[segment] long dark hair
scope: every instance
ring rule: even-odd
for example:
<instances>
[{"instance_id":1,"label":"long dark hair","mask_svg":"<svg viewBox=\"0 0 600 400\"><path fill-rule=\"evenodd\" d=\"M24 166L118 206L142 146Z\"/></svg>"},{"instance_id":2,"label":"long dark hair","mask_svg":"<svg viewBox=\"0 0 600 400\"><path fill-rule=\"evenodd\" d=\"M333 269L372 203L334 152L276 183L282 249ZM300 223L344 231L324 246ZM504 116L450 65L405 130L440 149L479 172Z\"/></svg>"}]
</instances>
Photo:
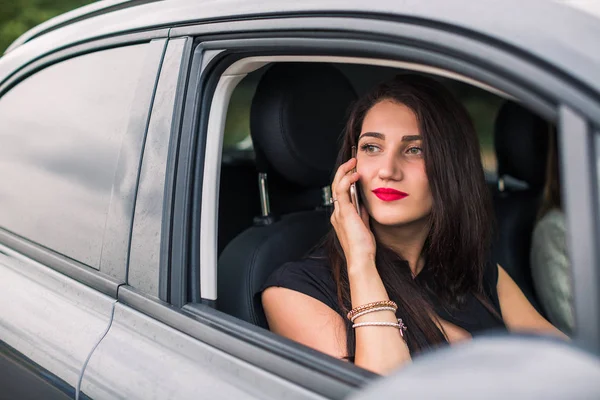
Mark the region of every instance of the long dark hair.
<instances>
[{"instance_id":1,"label":"long dark hair","mask_svg":"<svg viewBox=\"0 0 600 400\"><path fill-rule=\"evenodd\" d=\"M471 120L463 107L444 86L433 79L418 75L405 74L383 83L357 101L350 112L337 162L337 166L351 158L351 147L356 146L365 116L372 107L383 100L389 100L409 107L416 115L423 138L423 148L426 171L434 203L430 216L430 229L423 251L428 271L432 277L426 285L418 284L412 275L408 263L401 256L377 241L376 266L390 298L398 303L398 314L408 326L405 337L411 352L418 352L445 342L444 336L431 318L433 300L438 305L451 309L463 305L468 295L473 294L490 308L483 296L483 270L489 250L491 204L485 182L478 139ZM325 240L325 247L336 283L340 307L345 314L351 307L351 303L345 256L335 232L331 230ZM347 357L353 358L356 336L347 320Z\"/></svg>"},{"instance_id":2,"label":"long dark hair","mask_svg":"<svg viewBox=\"0 0 600 400\"><path fill-rule=\"evenodd\" d=\"M558 151L557 134L556 129L552 128L550 132L546 170L546 183L544 189L542 203L538 215L538 219L540 219L546 215L551 209L562 209L560 182L559 163Z\"/></svg>"}]
</instances>

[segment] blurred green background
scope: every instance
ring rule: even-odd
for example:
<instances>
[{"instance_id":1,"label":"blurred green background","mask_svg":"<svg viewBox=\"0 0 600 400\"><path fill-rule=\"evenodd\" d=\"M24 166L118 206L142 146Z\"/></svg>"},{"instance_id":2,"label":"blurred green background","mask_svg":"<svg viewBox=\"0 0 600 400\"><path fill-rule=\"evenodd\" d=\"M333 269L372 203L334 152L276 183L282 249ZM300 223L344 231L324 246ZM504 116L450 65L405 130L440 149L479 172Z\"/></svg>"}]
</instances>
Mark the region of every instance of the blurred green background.
<instances>
[{"instance_id":1,"label":"blurred green background","mask_svg":"<svg viewBox=\"0 0 600 400\"><path fill-rule=\"evenodd\" d=\"M3 54L6 48L19 36L31 28L53 17L79 7L94 2L89 0L0 0L0 54Z\"/></svg>"}]
</instances>

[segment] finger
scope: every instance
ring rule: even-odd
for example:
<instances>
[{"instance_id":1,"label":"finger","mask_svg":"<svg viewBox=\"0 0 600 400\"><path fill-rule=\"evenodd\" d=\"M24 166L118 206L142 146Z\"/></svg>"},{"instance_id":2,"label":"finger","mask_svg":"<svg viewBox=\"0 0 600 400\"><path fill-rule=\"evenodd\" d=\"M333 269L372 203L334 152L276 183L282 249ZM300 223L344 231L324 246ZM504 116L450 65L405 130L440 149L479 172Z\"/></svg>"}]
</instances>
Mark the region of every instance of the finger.
<instances>
[{"instance_id":1,"label":"finger","mask_svg":"<svg viewBox=\"0 0 600 400\"><path fill-rule=\"evenodd\" d=\"M340 165L340 166L336 172L331 186L332 190L332 194L334 192L335 188L341 179L346 175L355 167L356 163L356 158L351 158L351 159L344 163Z\"/></svg>"},{"instance_id":2,"label":"finger","mask_svg":"<svg viewBox=\"0 0 600 400\"><path fill-rule=\"evenodd\" d=\"M341 218L345 215L349 213L357 214L356 209L351 199L350 188L351 184L357 181L360 177L358 173L354 173L349 175L344 176L338 185L337 190L334 196L336 199L335 203L337 203L334 207L334 213L337 218Z\"/></svg>"},{"instance_id":3,"label":"finger","mask_svg":"<svg viewBox=\"0 0 600 400\"><path fill-rule=\"evenodd\" d=\"M355 172L342 177L336 186L335 191L332 192L335 199L343 204L350 202L350 188L351 184L356 182L360 179L360 174Z\"/></svg>"}]
</instances>

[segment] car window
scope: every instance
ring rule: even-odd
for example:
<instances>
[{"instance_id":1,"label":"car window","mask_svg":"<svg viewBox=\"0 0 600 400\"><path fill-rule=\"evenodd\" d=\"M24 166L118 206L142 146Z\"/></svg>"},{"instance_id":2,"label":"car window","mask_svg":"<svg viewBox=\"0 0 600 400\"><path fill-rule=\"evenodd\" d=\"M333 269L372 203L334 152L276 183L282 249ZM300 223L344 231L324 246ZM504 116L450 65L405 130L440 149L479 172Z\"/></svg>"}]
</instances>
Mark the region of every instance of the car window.
<instances>
[{"instance_id":1,"label":"car window","mask_svg":"<svg viewBox=\"0 0 600 400\"><path fill-rule=\"evenodd\" d=\"M503 266L533 305L565 332L570 333L574 327L570 311L570 283L568 279L568 258L565 247L564 216L560 208L560 200L549 197L549 189L559 174L547 165L549 149L556 150L555 143L550 145L553 124L518 103L464 82L438 77L466 108L472 119L480 142L483 164L486 171L493 206L496 231L493 237L494 260ZM253 77L241 82L231 97L225 136L226 145L223 150L219 216L219 255L226 244L247 228L255 224L259 209L256 167L241 157L227 157L228 153L242 154L244 141L249 141L250 123L250 105L258 81ZM377 83L383 75L391 77L403 71L356 65L337 65L353 84L356 92L365 94L367 83ZM300 197L290 189L289 197L275 200L274 185L269 185L270 204L278 204L286 200L293 208ZM498 166L494 135L500 145L498 151L503 161L502 170L504 185L497 185ZM520 157L522 149L535 155L525 164ZM504 240L508 237L520 239L515 242ZM558 269L567 272L558 278ZM560 310L554 312L549 308L554 305ZM240 198L248 199L242 207Z\"/></svg>"},{"instance_id":2,"label":"car window","mask_svg":"<svg viewBox=\"0 0 600 400\"><path fill-rule=\"evenodd\" d=\"M250 135L250 115L251 103L260 77L260 73L251 73L240 82L236 87L231 96L226 119L226 123L224 132L223 149L225 152L232 153L252 150L252 141Z\"/></svg>"},{"instance_id":3,"label":"car window","mask_svg":"<svg viewBox=\"0 0 600 400\"><path fill-rule=\"evenodd\" d=\"M3 181L0 187L0 227L97 269L99 265L105 224L114 187L118 179L115 175L123 138L128 130L129 114L146 51L146 45L135 45L87 54L52 65L23 80L0 98L0 175Z\"/></svg>"},{"instance_id":4,"label":"car window","mask_svg":"<svg viewBox=\"0 0 600 400\"><path fill-rule=\"evenodd\" d=\"M444 82L453 92L465 107L469 113L479 138L483 166L486 172L490 174L495 175L497 171L497 161L494 146L494 120L503 102L502 98L475 86L457 81L448 80Z\"/></svg>"}]
</instances>

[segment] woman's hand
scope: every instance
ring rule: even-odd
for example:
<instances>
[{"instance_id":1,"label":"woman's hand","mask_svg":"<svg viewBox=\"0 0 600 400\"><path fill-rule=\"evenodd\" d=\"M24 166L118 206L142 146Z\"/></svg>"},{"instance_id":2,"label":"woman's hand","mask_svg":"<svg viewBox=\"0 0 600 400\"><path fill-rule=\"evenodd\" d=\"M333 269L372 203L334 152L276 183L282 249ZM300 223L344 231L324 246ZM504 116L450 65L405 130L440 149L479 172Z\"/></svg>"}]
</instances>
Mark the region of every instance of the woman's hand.
<instances>
[{"instance_id":1,"label":"woman's hand","mask_svg":"<svg viewBox=\"0 0 600 400\"><path fill-rule=\"evenodd\" d=\"M356 164L356 158L352 158L338 168L332 186L332 192L334 200L334 210L331 217L331 222L335 230L344 252L349 271L354 268L359 268L366 265L374 265L376 249L375 238L369 228L369 216L364 206L361 204L361 216L357 213L355 208L351 201L350 194L350 187L352 183L357 182L360 176L358 172L350 173Z\"/></svg>"}]
</instances>

